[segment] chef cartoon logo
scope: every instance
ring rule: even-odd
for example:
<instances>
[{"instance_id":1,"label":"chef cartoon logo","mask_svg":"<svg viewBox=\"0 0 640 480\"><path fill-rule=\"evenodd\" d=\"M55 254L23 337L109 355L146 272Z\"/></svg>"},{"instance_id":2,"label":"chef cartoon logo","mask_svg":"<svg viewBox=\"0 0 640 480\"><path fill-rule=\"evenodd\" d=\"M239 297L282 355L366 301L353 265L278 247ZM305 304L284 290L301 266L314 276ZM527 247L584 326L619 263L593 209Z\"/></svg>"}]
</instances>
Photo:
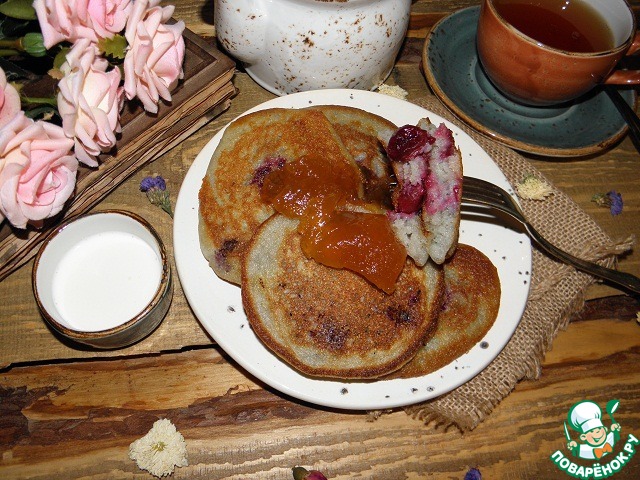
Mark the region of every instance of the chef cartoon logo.
<instances>
[{"instance_id":1,"label":"chef cartoon logo","mask_svg":"<svg viewBox=\"0 0 640 480\"><path fill-rule=\"evenodd\" d=\"M561 470L573 477L583 479L592 479L607 478L618 472L628 463L635 453L636 446L640 441L630 433L626 442L620 448L621 430L621 425L615 420L614 415L620 404L619 400L610 400L605 407L606 417L603 417L603 411L597 403L589 400L583 400L573 405L569 410L564 426L564 433L568 455L559 450L550 457ZM568 457L576 457L581 460L573 461Z\"/></svg>"},{"instance_id":2,"label":"chef cartoon logo","mask_svg":"<svg viewBox=\"0 0 640 480\"><path fill-rule=\"evenodd\" d=\"M613 400L607 403L606 410L612 422L609 429L602 423L602 412L599 406L594 402L586 400L577 403L570 408L567 419L571 428L579 434L579 443L570 436L566 421L564 427L567 443L567 447L573 455L583 459L599 459L613 452L614 445L620 438L621 425L615 422L613 415L619 404L618 400Z\"/></svg>"}]
</instances>

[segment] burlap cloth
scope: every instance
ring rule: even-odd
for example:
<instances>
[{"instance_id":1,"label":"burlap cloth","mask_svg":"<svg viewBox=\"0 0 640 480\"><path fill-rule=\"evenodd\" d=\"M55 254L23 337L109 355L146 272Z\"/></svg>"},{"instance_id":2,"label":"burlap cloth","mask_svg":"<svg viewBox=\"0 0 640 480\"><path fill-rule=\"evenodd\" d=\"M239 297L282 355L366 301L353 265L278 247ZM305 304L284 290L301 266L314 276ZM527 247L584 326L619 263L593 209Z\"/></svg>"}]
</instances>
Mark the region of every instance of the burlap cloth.
<instances>
[{"instance_id":1,"label":"burlap cloth","mask_svg":"<svg viewBox=\"0 0 640 480\"><path fill-rule=\"evenodd\" d=\"M566 328L571 315L584 307L584 290L596 279L552 260L533 246L533 264L529 299L523 316L511 340L491 364L473 379L452 391L432 400L405 408L407 413L427 423L435 422L446 425L457 425L462 431L474 429L516 385L522 379L537 379L541 374L541 361L559 330ZM616 243L596 224L594 220L566 195L559 190L524 158L516 152L477 133L464 125L445 108L436 97L431 95L413 102L450 121L470 135L495 161L512 185L516 185L527 175L534 175L553 187L553 195L544 200L521 200L522 209L535 228L554 244L572 254L610 267L615 265L616 256L632 248L633 238Z\"/></svg>"}]
</instances>

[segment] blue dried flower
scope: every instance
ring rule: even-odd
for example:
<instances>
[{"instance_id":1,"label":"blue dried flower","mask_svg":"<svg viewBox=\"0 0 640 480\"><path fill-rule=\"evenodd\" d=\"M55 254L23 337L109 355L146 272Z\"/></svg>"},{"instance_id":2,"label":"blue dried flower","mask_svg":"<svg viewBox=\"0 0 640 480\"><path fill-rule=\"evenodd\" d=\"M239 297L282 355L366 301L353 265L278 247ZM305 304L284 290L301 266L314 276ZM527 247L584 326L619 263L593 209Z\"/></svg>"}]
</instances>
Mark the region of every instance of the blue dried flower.
<instances>
[{"instance_id":1,"label":"blue dried flower","mask_svg":"<svg viewBox=\"0 0 640 480\"><path fill-rule=\"evenodd\" d=\"M468 472L464 475L464 480L482 480L482 477L480 472L479 469L475 468L470 468Z\"/></svg>"},{"instance_id":2,"label":"blue dried flower","mask_svg":"<svg viewBox=\"0 0 640 480\"><path fill-rule=\"evenodd\" d=\"M615 216L621 214L623 209L623 202L622 195L613 190L605 194L601 193L597 194L592 197L592 201L597 204L596 205L604 207L609 208L611 215Z\"/></svg>"},{"instance_id":3,"label":"blue dried flower","mask_svg":"<svg viewBox=\"0 0 640 480\"><path fill-rule=\"evenodd\" d=\"M162 191L166 191L166 183L162 176L158 176L154 177L148 176L143 179L140 184L140 190L143 192L147 192L152 189L157 189Z\"/></svg>"},{"instance_id":4,"label":"blue dried flower","mask_svg":"<svg viewBox=\"0 0 640 480\"><path fill-rule=\"evenodd\" d=\"M166 182L162 176L159 175L154 177L150 176L144 178L140 184L140 190L146 193L147 197L152 204L160 207L173 218L173 213L169 196L169 193L166 189Z\"/></svg>"},{"instance_id":5,"label":"blue dried flower","mask_svg":"<svg viewBox=\"0 0 640 480\"><path fill-rule=\"evenodd\" d=\"M611 203L610 210L612 215L618 215L622 213L623 207L623 202L621 194L614 191L611 191L606 194L609 198Z\"/></svg>"}]
</instances>

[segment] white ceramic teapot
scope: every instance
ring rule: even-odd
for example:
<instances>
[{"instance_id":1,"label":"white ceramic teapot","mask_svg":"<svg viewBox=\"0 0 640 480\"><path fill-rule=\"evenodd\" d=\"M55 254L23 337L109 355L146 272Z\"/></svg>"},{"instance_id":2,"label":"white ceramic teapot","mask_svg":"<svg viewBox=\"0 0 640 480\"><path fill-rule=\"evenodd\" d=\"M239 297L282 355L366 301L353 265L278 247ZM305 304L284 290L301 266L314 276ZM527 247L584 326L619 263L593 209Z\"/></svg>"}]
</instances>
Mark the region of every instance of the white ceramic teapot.
<instances>
[{"instance_id":1,"label":"white ceramic teapot","mask_svg":"<svg viewBox=\"0 0 640 480\"><path fill-rule=\"evenodd\" d=\"M336 88L374 89L382 83L390 73L408 28L411 0L214 0L214 11L216 35L222 47L232 56L241 62L249 75L264 88L279 95L315 89Z\"/></svg>"}]
</instances>

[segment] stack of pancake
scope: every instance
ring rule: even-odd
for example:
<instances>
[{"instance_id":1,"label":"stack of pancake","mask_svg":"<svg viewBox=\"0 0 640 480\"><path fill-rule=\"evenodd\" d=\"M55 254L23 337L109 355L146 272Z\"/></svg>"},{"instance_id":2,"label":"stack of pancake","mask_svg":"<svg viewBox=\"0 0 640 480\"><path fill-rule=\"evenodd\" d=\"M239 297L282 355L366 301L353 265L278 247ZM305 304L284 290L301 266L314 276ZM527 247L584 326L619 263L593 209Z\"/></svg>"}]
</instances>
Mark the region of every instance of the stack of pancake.
<instances>
[{"instance_id":1,"label":"stack of pancake","mask_svg":"<svg viewBox=\"0 0 640 480\"><path fill-rule=\"evenodd\" d=\"M423 219L428 209L421 204L416 212L399 212L394 204L394 190L401 188L404 178L393 175L401 170L387 155L388 145L400 129L382 117L355 108L339 106L317 106L301 109L269 109L246 115L229 125L213 155L199 193L199 235L202 252L218 277L241 286L244 311L255 333L272 352L305 375L328 378L361 379L420 376L438 369L467 351L482 338L494 322L499 307L500 287L497 271L488 258L471 246L458 245L459 194L456 190L457 210L447 210L448 223L440 227L450 243L443 248L441 240L433 257L417 251L412 238L430 238L432 233ZM280 213L264 196L262 190L269 177L302 158L316 162L329 176L333 173L352 187L355 201L338 208L385 216L407 253L392 289L378 287L362 272L327 265L305 253L301 231L306 219ZM459 152L450 145L436 155L448 161L444 189L450 189L453 176L460 186L462 170ZM442 141L431 136L422 149L423 155L434 155ZM434 128L424 118L420 128L444 132L444 125ZM375 254L384 257L384 250Z\"/></svg>"}]
</instances>

